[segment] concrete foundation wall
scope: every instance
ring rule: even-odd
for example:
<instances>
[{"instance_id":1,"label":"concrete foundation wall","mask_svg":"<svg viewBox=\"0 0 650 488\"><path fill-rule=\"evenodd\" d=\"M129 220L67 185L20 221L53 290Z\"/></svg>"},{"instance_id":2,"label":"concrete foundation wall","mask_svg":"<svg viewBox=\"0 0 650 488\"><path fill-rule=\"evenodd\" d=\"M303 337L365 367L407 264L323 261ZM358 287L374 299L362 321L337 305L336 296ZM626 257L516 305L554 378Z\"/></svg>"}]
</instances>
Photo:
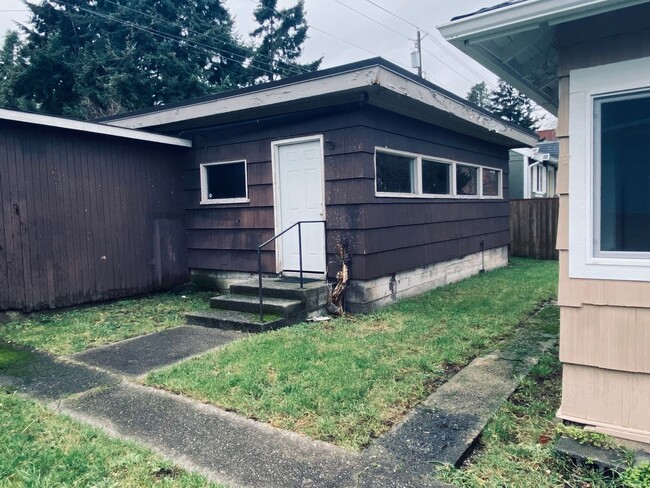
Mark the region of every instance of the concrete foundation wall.
<instances>
[{"instance_id":1,"label":"concrete foundation wall","mask_svg":"<svg viewBox=\"0 0 650 488\"><path fill-rule=\"evenodd\" d=\"M346 291L345 304L346 311L353 313L361 313L379 309L401 299L417 295L432 289L462 280L479 273L482 268L483 259L486 271L505 266L508 262L508 249L506 245L498 248L486 250L483 258L481 252L471 254L464 257L379 278L365 281L351 280Z\"/></svg>"}]
</instances>

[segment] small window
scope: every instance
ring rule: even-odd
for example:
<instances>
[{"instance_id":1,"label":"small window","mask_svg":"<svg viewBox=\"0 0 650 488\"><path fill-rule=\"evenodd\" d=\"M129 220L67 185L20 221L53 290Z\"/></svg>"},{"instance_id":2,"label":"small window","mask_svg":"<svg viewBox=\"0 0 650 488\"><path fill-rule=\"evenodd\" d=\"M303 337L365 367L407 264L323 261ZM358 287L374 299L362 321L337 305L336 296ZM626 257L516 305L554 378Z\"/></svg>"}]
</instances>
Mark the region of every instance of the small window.
<instances>
[{"instance_id":1,"label":"small window","mask_svg":"<svg viewBox=\"0 0 650 488\"><path fill-rule=\"evenodd\" d=\"M483 168L482 171L482 195L489 197L496 197L500 196L500 171L495 169Z\"/></svg>"},{"instance_id":2,"label":"small window","mask_svg":"<svg viewBox=\"0 0 650 488\"><path fill-rule=\"evenodd\" d=\"M224 203L240 203L248 201L247 190L246 160L241 161L210 163L201 164L201 204Z\"/></svg>"},{"instance_id":3,"label":"small window","mask_svg":"<svg viewBox=\"0 0 650 488\"><path fill-rule=\"evenodd\" d=\"M377 192L390 193L415 193L415 160L414 158L388 153L376 152L376 188Z\"/></svg>"},{"instance_id":4,"label":"small window","mask_svg":"<svg viewBox=\"0 0 650 488\"><path fill-rule=\"evenodd\" d=\"M451 168L450 164L422 159L422 190L424 194L447 195L451 193L451 183L450 185Z\"/></svg>"},{"instance_id":5,"label":"small window","mask_svg":"<svg viewBox=\"0 0 650 488\"><path fill-rule=\"evenodd\" d=\"M459 163L456 167L456 181L457 195L468 196L478 196L478 168L476 167L461 165Z\"/></svg>"}]
</instances>

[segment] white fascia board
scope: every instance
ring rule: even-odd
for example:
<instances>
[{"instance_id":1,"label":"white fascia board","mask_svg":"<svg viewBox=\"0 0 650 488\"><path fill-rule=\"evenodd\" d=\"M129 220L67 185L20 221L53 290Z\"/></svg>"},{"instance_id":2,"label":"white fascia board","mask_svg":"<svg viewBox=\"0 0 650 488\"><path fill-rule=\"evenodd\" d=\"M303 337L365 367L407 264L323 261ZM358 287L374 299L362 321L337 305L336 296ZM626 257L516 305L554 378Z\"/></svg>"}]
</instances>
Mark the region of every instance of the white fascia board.
<instances>
[{"instance_id":1,"label":"white fascia board","mask_svg":"<svg viewBox=\"0 0 650 488\"><path fill-rule=\"evenodd\" d=\"M534 146L538 141L537 137L533 136L506 123L501 119L487 115L477 110L471 105L447 96L426 86L386 69L382 69L377 79L377 83L385 88L425 104L431 107L472 123L491 132L496 133L527 146Z\"/></svg>"},{"instance_id":2,"label":"white fascia board","mask_svg":"<svg viewBox=\"0 0 650 488\"><path fill-rule=\"evenodd\" d=\"M649 2L646 0L530 0L528 1L460 19L438 26L439 31L449 41L456 45L461 44L465 41L475 42L496 37L501 37L532 29L543 21L552 25Z\"/></svg>"},{"instance_id":3,"label":"white fascia board","mask_svg":"<svg viewBox=\"0 0 650 488\"><path fill-rule=\"evenodd\" d=\"M379 66L372 66L347 72L297 82L241 94L235 93L231 96L199 102L178 107L162 108L153 112L137 115L127 115L122 118L113 119L105 123L116 126L132 128L143 128L181 122L189 120L275 105L323 95L365 87L375 84Z\"/></svg>"},{"instance_id":4,"label":"white fascia board","mask_svg":"<svg viewBox=\"0 0 650 488\"><path fill-rule=\"evenodd\" d=\"M429 107L446 112L482 128L519 142L523 145L532 146L538 142L536 138L505 123L500 119L487 115L464 103L448 96L430 87L413 80L380 65L376 65L352 71L271 88L198 103L139 115L129 116L107 122L113 125L134 128L157 126L221 114L226 114L248 109L260 108L303 99L372 86L378 86L415 100Z\"/></svg>"},{"instance_id":5,"label":"white fascia board","mask_svg":"<svg viewBox=\"0 0 650 488\"><path fill-rule=\"evenodd\" d=\"M192 147L192 141L190 140L145 132L124 128L57 117L23 112L4 109L0 109L0 119L12 121L46 126L112 136L124 138L170 145L185 147Z\"/></svg>"}]
</instances>

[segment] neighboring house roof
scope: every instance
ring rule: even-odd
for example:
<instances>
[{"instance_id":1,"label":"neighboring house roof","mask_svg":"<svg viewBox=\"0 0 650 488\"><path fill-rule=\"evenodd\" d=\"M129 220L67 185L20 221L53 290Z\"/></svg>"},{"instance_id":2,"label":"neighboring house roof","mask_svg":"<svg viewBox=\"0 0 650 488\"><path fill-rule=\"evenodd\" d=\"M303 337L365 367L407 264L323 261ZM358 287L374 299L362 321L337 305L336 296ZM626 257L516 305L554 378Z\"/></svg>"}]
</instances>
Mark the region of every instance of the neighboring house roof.
<instances>
[{"instance_id":1,"label":"neighboring house roof","mask_svg":"<svg viewBox=\"0 0 650 488\"><path fill-rule=\"evenodd\" d=\"M557 114L558 102L558 84L557 80L558 56L556 48L556 30L558 25L583 18L648 2L649 0L512 0L463 16L457 17L447 24L438 27L443 36L454 45L551 112Z\"/></svg>"},{"instance_id":2,"label":"neighboring house roof","mask_svg":"<svg viewBox=\"0 0 650 488\"><path fill-rule=\"evenodd\" d=\"M557 161L559 157L559 141L544 141L537 144L536 146L539 150L539 153L549 154L551 158Z\"/></svg>"},{"instance_id":3,"label":"neighboring house roof","mask_svg":"<svg viewBox=\"0 0 650 488\"><path fill-rule=\"evenodd\" d=\"M544 141L539 143L533 148L521 148L513 149L513 151L537 162L541 162L545 161L554 166L557 166L559 155L559 142L557 141Z\"/></svg>"},{"instance_id":4,"label":"neighboring house roof","mask_svg":"<svg viewBox=\"0 0 650 488\"><path fill-rule=\"evenodd\" d=\"M0 109L0 120L6 120L38 125L106 135L137 140L177 146L188 147L192 147L192 141L176 137L171 137L147 132L115 127L93 122L87 122L71 119L44 115L12 110Z\"/></svg>"},{"instance_id":5,"label":"neighboring house roof","mask_svg":"<svg viewBox=\"0 0 650 488\"><path fill-rule=\"evenodd\" d=\"M298 112L331 107L346 104L369 104L508 147L533 146L537 141L536 134L497 117L462 98L435 85L381 58L372 59L219 94L101 119L102 123L135 129L148 128L166 132L179 132L201 127L222 125Z\"/></svg>"}]
</instances>

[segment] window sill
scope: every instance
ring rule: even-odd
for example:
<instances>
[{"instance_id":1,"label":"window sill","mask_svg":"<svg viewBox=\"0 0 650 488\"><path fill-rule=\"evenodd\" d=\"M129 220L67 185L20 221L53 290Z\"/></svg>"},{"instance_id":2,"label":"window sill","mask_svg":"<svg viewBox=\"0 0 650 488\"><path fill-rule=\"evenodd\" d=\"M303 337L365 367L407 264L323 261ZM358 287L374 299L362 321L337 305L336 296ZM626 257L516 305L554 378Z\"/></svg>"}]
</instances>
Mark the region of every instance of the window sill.
<instances>
[{"instance_id":1,"label":"window sill","mask_svg":"<svg viewBox=\"0 0 650 488\"><path fill-rule=\"evenodd\" d=\"M489 196L467 195L454 195L448 194L444 195L428 194L416 194L398 193L376 192L374 197L381 198L394 198L417 199L438 199L461 200L502 200L503 196Z\"/></svg>"},{"instance_id":2,"label":"window sill","mask_svg":"<svg viewBox=\"0 0 650 488\"><path fill-rule=\"evenodd\" d=\"M235 204L250 203L250 199L246 198L234 198L232 199L207 200L200 201L200 205L218 205Z\"/></svg>"}]
</instances>

